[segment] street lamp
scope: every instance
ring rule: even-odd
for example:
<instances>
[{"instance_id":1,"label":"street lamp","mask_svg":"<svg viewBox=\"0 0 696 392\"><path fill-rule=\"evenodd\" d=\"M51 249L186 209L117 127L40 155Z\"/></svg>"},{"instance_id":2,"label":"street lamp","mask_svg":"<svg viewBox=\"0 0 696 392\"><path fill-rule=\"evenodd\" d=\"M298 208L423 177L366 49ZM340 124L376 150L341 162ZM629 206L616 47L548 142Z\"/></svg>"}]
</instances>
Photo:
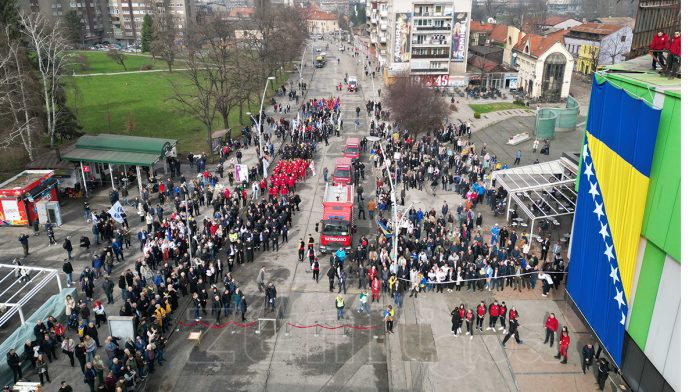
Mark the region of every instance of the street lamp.
<instances>
[{"instance_id":1,"label":"street lamp","mask_svg":"<svg viewBox=\"0 0 696 392\"><path fill-rule=\"evenodd\" d=\"M256 123L258 132L259 148L259 159L263 158L262 157L261 152L261 128L260 123L262 120L262 115L263 107L265 100L265 96L267 89L269 80L270 81L275 80L275 76L269 76L266 81L266 82L260 105L258 121Z\"/></svg>"}]
</instances>

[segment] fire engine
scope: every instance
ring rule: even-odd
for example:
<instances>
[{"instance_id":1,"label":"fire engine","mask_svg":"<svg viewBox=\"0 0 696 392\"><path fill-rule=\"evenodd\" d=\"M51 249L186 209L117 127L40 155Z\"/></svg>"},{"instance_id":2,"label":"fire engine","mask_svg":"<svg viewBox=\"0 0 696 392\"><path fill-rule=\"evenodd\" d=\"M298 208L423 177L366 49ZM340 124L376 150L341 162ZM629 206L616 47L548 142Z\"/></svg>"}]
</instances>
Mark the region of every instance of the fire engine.
<instances>
[{"instance_id":1,"label":"fire engine","mask_svg":"<svg viewBox=\"0 0 696 392\"><path fill-rule=\"evenodd\" d=\"M323 253L332 252L341 247L349 253L356 228L354 224L353 205L354 200L353 186L340 183L327 185L324 195L322 220L317 225L316 230L320 232L320 243L319 250Z\"/></svg>"}]
</instances>

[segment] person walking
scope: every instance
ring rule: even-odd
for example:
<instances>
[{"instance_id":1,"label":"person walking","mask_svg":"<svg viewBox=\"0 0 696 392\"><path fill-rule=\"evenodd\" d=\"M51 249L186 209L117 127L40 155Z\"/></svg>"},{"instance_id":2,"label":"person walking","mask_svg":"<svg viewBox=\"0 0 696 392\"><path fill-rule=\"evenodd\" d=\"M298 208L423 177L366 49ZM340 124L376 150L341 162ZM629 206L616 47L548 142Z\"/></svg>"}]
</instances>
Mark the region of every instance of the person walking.
<instances>
[{"instance_id":1,"label":"person walking","mask_svg":"<svg viewBox=\"0 0 696 392\"><path fill-rule=\"evenodd\" d=\"M369 317L370 315L369 305L367 305L367 300L368 296L365 290L362 290L359 295L360 308L358 309L358 313L362 313L364 311Z\"/></svg>"},{"instance_id":2,"label":"person walking","mask_svg":"<svg viewBox=\"0 0 696 392\"><path fill-rule=\"evenodd\" d=\"M336 310L337 312L337 320L341 320L343 318L344 312L345 303L344 298L340 293L336 298L335 303Z\"/></svg>"},{"instance_id":3,"label":"person walking","mask_svg":"<svg viewBox=\"0 0 696 392\"><path fill-rule=\"evenodd\" d=\"M521 157L522 155L521 150L517 150L515 154L515 159L513 165L519 165L520 163Z\"/></svg>"},{"instance_id":4,"label":"person walking","mask_svg":"<svg viewBox=\"0 0 696 392\"><path fill-rule=\"evenodd\" d=\"M64 241L63 245L63 249L66 251L68 256L68 260L72 260L72 258L71 254L73 250L72 244L70 240L71 236L67 236Z\"/></svg>"},{"instance_id":5,"label":"person walking","mask_svg":"<svg viewBox=\"0 0 696 392\"><path fill-rule=\"evenodd\" d=\"M554 343L554 337L558 330L558 321L556 318L554 313L550 313L546 320L545 325L545 333L546 331L544 343L545 344L550 342L550 347L553 347Z\"/></svg>"},{"instance_id":6,"label":"person walking","mask_svg":"<svg viewBox=\"0 0 696 392\"><path fill-rule=\"evenodd\" d=\"M256 281L259 292L264 292L265 290L265 266L262 266L258 274Z\"/></svg>"},{"instance_id":7,"label":"person walking","mask_svg":"<svg viewBox=\"0 0 696 392\"><path fill-rule=\"evenodd\" d=\"M305 252L305 243L303 239L301 239L298 248L298 261L301 262L304 260Z\"/></svg>"},{"instance_id":8,"label":"person walking","mask_svg":"<svg viewBox=\"0 0 696 392\"><path fill-rule=\"evenodd\" d=\"M22 246L23 250L24 257L28 256L30 254L29 251L29 241L28 243L29 235L25 233L19 236L18 240Z\"/></svg>"},{"instance_id":9,"label":"person walking","mask_svg":"<svg viewBox=\"0 0 696 392\"><path fill-rule=\"evenodd\" d=\"M271 311L275 311L275 305L276 301L277 291L273 283L272 282L268 282L266 289L266 294L265 309L270 309Z\"/></svg>"},{"instance_id":10,"label":"person walking","mask_svg":"<svg viewBox=\"0 0 696 392\"><path fill-rule=\"evenodd\" d=\"M519 337L518 326L519 328L519 323L518 319L519 315L515 307L512 307L509 314L508 332L503 340L502 344L503 348L507 342L510 338L510 337L514 335L517 344L522 344L523 342Z\"/></svg>"},{"instance_id":11,"label":"person walking","mask_svg":"<svg viewBox=\"0 0 696 392\"><path fill-rule=\"evenodd\" d=\"M568 354L567 352L570 344L570 338L568 332L567 327L564 326L561 333L560 338L559 353L554 357L557 359L561 359L561 364L567 364Z\"/></svg>"},{"instance_id":12,"label":"person walking","mask_svg":"<svg viewBox=\"0 0 696 392\"><path fill-rule=\"evenodd\" d=\"M97 378L97 374L96 370L91 362L87 362L84 372L84 382L89 386L90 390L90 392L95 392L95 383Z\"/></svg>"},{"instance_id":13,"label":"person walking","mask_svg":"<svg viewBox=\"0 0 696 392\"><path fill-rule=\"evenodd\" d=\"M312 280L314 280L317 284L319 280L319 275L320 269L318 259L315 258L312 263Z\"/></svg>"},{"instance_id":14,"label":"person walking","mask_svg":"<svg viewBox=\"0 0 696 392\"><path fill-rule=\"evenodd\" d=\"M586 370L591 368L595 353L594 346L590 341L588 344L583 347L582 354L583 360L582 364L582 368L583 374L586 374Z\"/></svg>"}]
</instances>

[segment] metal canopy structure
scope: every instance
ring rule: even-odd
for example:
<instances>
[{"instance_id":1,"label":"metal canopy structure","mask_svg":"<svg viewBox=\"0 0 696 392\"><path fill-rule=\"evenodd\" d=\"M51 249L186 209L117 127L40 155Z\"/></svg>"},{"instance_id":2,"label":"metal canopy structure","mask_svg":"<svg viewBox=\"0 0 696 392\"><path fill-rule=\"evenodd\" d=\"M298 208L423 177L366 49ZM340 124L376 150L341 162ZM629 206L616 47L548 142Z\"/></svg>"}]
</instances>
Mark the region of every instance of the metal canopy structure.
<instances>
[{"instance_id":1,"label":"metal canopy structure","mask_svg":"<svg viewBox=\"0 0 696 392\"><path fill-rule=\"evenodd\" d=\"M83 186L87 189L83 166L84 162L108 164L111 176L112 188L116 189L114 183L112 165L136 166L139 189L142 189L142 181L140 173L140 166L150 167L165 157L175 153L176 139L167 139L124 135L106 134L98 135L84 135L79 138L76 143L60 152L61 159L66 161L79 162L81 167Z\"/></svg>"},{"instance_id":2,"label":"metal canopy structure","mask_svg":"<svg viewBox=\"0 0 696 392\"><path fill-rule=\"evenodd\" d=\"M63 288L58 269L54 269L6 264L0 264L0 307L4 308L4 311L0 317L0 327L7 323L15 314L19 314L22 324L25 322L25 317L22 307L28 304L30 300L40 292L45 287L53 281L57 282L57 288L56 292L60 293ZM23 273L27 275L30 279L18 279Z\"/></svg>"},{"instance_id":3,"label":"metal canopy structure","mask_svg":"<svg viewBox=\"0 0 696 392\"><path fill-rule=\"evenodd\" d=\"M496 171L492 175L491 180L495 182L496 186L502 186L508 193L506 220L509 220L513 202L519 210L527 216L530 221L530 236L534 237L534 223L540 219L552 219L555 225L559 223L554 219L559 216L572 215L575 211L577 196L575 185L578 167L577 163L566 157L557 160Z\"/></svg>"}]
</instances>

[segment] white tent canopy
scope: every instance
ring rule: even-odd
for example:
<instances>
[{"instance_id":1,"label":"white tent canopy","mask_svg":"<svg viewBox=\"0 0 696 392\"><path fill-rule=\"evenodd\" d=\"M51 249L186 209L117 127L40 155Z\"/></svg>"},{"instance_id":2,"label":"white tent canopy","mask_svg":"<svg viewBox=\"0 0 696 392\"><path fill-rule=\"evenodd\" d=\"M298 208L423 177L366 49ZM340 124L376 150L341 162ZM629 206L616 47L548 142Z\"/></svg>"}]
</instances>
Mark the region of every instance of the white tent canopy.
<instances>
[{"instance_id":1,"label":"white tent canopy","mask_svg":"<svg viewBox=\"0 0 696 392\"><path fill-rule=\"evenodd\" d=\"M573 161L565 156L557 160L530 165L510 168L493 172L491 180L497 187L502 186L508 193L507 210L506 219L509 219L513 201L520 212L524 213L531 220L530 233L534 238L534 222L540 219L551 219L556 223L555 217L574 214L577 197L575 186L578 167Z\"/></svg>"}]
</instances>

